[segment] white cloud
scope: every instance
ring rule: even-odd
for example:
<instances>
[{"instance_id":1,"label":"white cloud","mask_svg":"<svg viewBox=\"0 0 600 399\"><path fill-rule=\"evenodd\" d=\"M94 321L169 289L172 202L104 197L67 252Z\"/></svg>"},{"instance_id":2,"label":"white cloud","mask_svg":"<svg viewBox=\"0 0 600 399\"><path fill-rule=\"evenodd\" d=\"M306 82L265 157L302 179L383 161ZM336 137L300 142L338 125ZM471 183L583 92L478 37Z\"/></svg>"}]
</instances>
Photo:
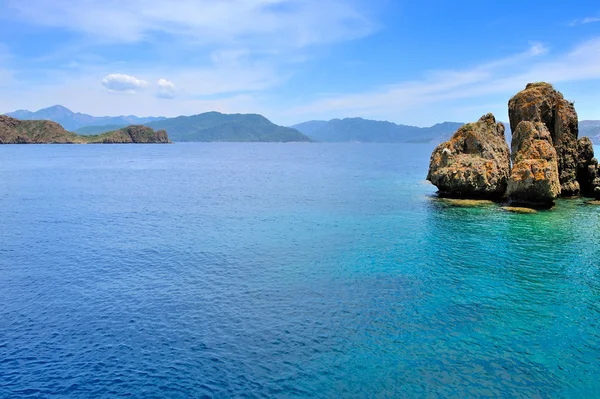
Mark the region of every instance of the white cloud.
<instances>
[{"instance_id":1,"label":"white cloud","mask_svg":"<svg viewBox=\"0 0 600 399\"><path fill-rule=\"evenodd\" d=\"M91 0L83 1L61 0L39 0L35 1L7 0L7 5L16 11L16 15L32 23L62 28L86 34L96 39L112 42L134 42L151 39L156 33L165 34L191 42L207 44L250 43L257 47L297 48L313 44L329 43L361 37L372 32L376 27L365 15L354 0L174 0L170 1L158 0Z\"/></svg>"},{"instance_id":2,"label":"white cloud","mask_svg":"<svg viewBox=\"0 0 600 399\"><path fill-rule=\"evenodd\" d=\"M148 84L146 81L138 79L136 77L124 74L115 73L117 74L110 74L106 76L102 79L101 84L105 87L110 91L120 91L133 93L140 89L145 88Z\"/></svg>"},{"instance_id":3,"label":"white cloud","mask_svg":"<svg viewBox=\"0 0 600 399\"><path fill-rule=\"evenodd\" d=\"M171 99L175 97L176 95L176 88L173 82L162 78L158 80L157 85L158 86L157 97L167 99Z\"/></svg>"}]
</instances>

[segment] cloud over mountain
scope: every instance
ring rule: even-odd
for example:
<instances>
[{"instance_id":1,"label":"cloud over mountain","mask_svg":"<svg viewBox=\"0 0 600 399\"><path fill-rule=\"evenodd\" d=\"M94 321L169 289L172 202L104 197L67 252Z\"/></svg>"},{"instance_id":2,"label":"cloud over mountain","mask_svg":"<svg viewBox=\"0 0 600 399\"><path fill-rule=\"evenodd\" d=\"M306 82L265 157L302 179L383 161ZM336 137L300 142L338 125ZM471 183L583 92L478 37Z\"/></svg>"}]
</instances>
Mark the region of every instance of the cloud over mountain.
<instances>
[{"instance_id":1,"label":"cloud over mountain","mask_svg":"<svg viewBox=\"0 0 600 399\"><path fill-rule=\"evenodd\" d=\"M110 74L106 76L102 79L101 84L109 90L111 91L115 91L134 92L141 89L145 88L148 84L148 82L141 80L129 75L116 73L117 74Z\"/></svg>"}]
</instances>

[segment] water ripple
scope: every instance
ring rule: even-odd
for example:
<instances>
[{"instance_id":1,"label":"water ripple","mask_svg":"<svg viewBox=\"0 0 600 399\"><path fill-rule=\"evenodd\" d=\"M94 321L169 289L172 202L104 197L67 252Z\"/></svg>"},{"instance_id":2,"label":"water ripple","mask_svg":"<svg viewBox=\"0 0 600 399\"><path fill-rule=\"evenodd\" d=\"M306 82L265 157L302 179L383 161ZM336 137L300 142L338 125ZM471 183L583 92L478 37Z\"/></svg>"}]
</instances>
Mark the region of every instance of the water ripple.
<instances>
[{"instance_id":1,"label":"water ripple","mask_svg":"<svg viewBox=\"0 0 600 399\"><path fill-rule=\"evenodd\" d=\"M178 144L170 146L0 146L0 205L4 211L0 231L0 397L346 397L593 397L600 389L600 208L588 206L579 200L561 201L554 210L533 215L509 214L494 206L467 209L447 206L434 199L432 187L422 183L431 147L416 145L286 145Z\"/></svg>"}]
</instances>

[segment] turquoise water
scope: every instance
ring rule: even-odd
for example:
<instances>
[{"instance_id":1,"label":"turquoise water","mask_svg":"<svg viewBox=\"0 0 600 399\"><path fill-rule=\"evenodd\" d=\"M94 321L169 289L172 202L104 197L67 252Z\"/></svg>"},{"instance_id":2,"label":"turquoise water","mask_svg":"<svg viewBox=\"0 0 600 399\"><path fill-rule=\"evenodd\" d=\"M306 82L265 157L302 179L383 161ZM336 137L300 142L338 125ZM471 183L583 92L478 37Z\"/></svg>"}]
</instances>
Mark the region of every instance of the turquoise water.
<instances>
[{"instance_id":1,"label":"turquoise water","mask_svg":"<svg viewBox=\"0 0 600 399\"><path fill-rule=\"evenodd\" d=\"M303 144L186 144L166 145L0 146L0 397L327 397L574 397L598 397L600 390L600 207L585 204L582 200L562 200L553 210L532 215L507 213L495 205L463 209L435 199L435 188L424 181L431 145Z\"/></svg>"}]
</instances>

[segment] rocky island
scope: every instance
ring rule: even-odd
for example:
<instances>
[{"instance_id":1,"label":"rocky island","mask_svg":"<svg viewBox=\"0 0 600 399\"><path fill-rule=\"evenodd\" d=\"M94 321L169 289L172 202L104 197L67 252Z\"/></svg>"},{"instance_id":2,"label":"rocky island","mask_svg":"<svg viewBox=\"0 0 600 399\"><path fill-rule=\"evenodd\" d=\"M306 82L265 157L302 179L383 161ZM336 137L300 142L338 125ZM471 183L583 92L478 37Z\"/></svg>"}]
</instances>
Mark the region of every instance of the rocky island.
<instances>
[{"instance_id":1,"label":"rocky island","mask_svg":"<svg viewBox=\"0 0 600 399\"><path fill-rule=\"evenodd\" d=\"M550 207L558 196L571 197L581 195L600 198L600 171L589 137L578 138L578 118L573 103L568 101L547 82L529 83L525 89L511 98L508 104L510 126L513 133L510 151L504 135L504 126L496 121L492 114L485 115L477 122L468 124L460 128L450 140L439 145L432 153L427 179L437 186L441 196L465 199L504 199L512 204L536 207Z\"/></svg>"},{"instance_id":2,"label":"rocky island","mask_svg":"<svg viewBox=\"0 0 600 399\"><path fill-rule=\"evenodd\" d=\"M80 135L67 131L59 124L55 122L44 120L21 120L0 114L0 144L91 144L114 143L170 143L169 138L165 130L160 130L156 131L149 127L140 125L134 125L98 135L86 136Z\"/></svg>"}]
</instances>

